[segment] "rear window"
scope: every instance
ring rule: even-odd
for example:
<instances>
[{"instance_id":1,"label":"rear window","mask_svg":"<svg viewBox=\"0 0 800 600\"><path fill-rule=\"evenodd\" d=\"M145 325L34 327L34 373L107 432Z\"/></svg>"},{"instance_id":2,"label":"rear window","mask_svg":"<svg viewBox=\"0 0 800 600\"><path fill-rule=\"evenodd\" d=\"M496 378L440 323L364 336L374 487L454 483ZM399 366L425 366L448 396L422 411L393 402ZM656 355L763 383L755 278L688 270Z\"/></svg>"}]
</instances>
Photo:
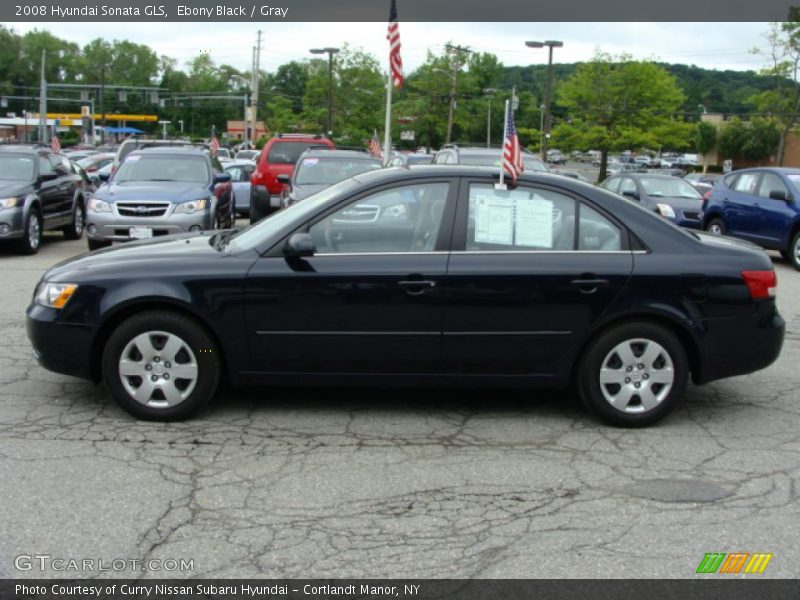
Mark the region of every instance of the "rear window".
<instances>
[{"instance_id":1,"label":"rear window","mask_svg":"<svg viewBox=\"0 0 800 600\"><path fill-rule=\"evenodd\" d=\"M272 144L267 155L267 162L278 164L295 164L300 155L308 148L312 146L318 146L323 145L318 142L279 141Z\"/></svg>"}]
</instances>

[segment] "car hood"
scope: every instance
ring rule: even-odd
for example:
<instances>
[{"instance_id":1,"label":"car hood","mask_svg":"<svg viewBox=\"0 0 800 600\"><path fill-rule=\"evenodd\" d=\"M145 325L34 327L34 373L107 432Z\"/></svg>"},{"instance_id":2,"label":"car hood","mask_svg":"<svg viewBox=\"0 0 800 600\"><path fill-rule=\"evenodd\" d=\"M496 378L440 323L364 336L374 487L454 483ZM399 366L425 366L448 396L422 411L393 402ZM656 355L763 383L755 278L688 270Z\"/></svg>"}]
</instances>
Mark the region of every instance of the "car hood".
<instances>
[{"instance_id":1,"label":"car hood","mask_svg":"<svg viewBox=\"0 0 800 600\"><path fill-rule=\"evenodd\" d=\"M330 186L323 184L304 184L302 185L297 185L293 186L290 194L293 200L297 201L302 200L316 193L325 189Z\"/></svg>"},{"instance_id":2,"label":"car hood","mask_svg":"<svg viewBox=\"0 0 800 600\"><path fill-rule=\"evenodd\" d=\"M119 184L112 182L102 187L93 195L97 198L108 202L153 200L158 201L166 201L177 203L209 197L210 188L205 185L194 183L165 181L161 182L131 182Z\"/></svg>"},{"instance_id":3,"label":"car hood","mask_svg":"<svg viewBox=\"0 0 800 600\"><path fill-rule=\"evenodd\" d=\"M14 180L6 180L0 179L0 197L7 197L27 194L31 189L31 183Z\"/></svg>"},{"instance_id":4,"label":"car hood","mask_svg":"<svg viewBox=\"0 0 800 600\"><path fill-rule=\"evenodd\" d=\"M700 211L702 207L702 199L698 198L697 199L678 197L647 196L653 204L665 204L683 211L688 210Z\"/></svg>"},{"instance_id":5,"label":"car hood","mask_svg":"<svg viewBox=\"0 0 800 600\"><path fill-rule=\"evenodd\" d=\"M226 256L225 252L219 250L209 241L215 232L186 233L125 243L92 252L88 252L57 264L47 271L43 278L48 281L73 281L80 282L83 276L102 276L106 274L116 274L124 272L125 268L135 264L151 264L154 270L165 264L206 264L211 260Z\"/></svg>"}]
</instances>

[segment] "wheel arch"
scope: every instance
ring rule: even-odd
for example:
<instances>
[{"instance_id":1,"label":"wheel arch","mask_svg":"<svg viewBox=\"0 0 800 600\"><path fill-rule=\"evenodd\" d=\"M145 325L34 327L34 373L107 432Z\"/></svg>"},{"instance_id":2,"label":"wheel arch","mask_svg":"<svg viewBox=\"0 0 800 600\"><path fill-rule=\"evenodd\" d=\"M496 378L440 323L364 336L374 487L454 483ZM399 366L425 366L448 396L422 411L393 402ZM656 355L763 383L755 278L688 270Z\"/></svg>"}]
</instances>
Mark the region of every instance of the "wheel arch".
<instances>
[{"instance_id":1,"label":"wheel arch","mask_svg":"<svg viewBox=\"0 0 800 600\"><path fill-rule=\"evenodd\" d=\"M220 350L224 347L219 336L212 326L202 316L188 305L173 298L163 297L151 297L122 304L109 313L104 319L93 340L90 353L90 366L92 379L96 382L102 381L102 354L109 337L116 327L129 318L140 313L150 311L161 311L174 313L191 319L204 329L211 338L219 352L222 364L221 378L229 378L229 368L228 357Z\"/></svg>"},{"instance_id":2,"label":"wheel arch","mask_svg":"<svg viewBox=\"0 0 800 600\"><path fill-rule=\"evenodd\" d=\"M579 347L569 373L569 382L576 381L577 374L586 351L590 344L601 335L612 329L625 324L637 322L644 322L660 326L675 334L685 351L689 365L691 378L694 382L700 379L702 370L701 363L701 355L699 345L687 324L681 320L663 313L647 312L621 315L610 320L604 322L589 334Z\"/></svg>"}]
</instances>

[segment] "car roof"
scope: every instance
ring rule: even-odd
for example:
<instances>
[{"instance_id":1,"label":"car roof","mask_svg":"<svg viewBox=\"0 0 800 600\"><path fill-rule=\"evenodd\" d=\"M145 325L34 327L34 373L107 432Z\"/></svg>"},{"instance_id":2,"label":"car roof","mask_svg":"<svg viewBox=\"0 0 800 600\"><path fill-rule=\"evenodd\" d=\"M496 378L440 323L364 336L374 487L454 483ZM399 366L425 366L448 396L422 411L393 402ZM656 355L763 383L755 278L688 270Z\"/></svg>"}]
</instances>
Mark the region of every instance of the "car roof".
<instances>
[{"instance_id":1,"label":"car roof","mask_svg":"<svg viewBox=\"0 0 800 600\"><path fill-rule=\"evenodd\" d=\"M752 167L744 169L738 169L730 174L737 174L745 172L763 171L787 174L800 174L800 168L784 167Z\"/></svg>"},{"instance_id":2,"label":"car roof","mask_svg":"<svg viewBox=\"0 0 800 600\"><path fill-rule=\"evenodd\" d=\"M136 155L183 155L198 156L202 157L207 155L203 148L185 146L183 147L159 147L141 148L132 152L127 156Z\"/></svg>"},{"instance_id":3,"label":"car roof","mask_svg":"<svg viewBox=\"0 0 800 600\"><path fill-rule=\"evenodd\" d=\"M491 166L459 165L448 164L420 164L416 165L392 167L366 172L351 177L362 183L379 183L384 179L390 182L419 178L452 177L470 176L490 182L499 179L499 168ZM598 189L589 183L548 172L538 171L525 171L518 177L518 181L548 183L563 186L565 181L569 182L571 186L585 186L591 189Z\"/></svg>"},{"instance_id":4,"label":"car roof","mask_svg":"<svg viewBox=\"0 0 800 600\"><path fill-rule=\"evenodd\" d=\"M32 144L10 144L6 145L0 145L0 151L11 153L26 154L49 152L49 147Z\"/></svg>"},{"instance_id":5,"label":"car roof","mask_svg":"<svg viewBox=\"0 0 800 600\"><path fill-rule=\"evenodd\" d=\"M343 159L379 160L367 152L352 150L324 149L309 149L301 154L300 158L310 158Z\"/></svg>"}]
</instances>

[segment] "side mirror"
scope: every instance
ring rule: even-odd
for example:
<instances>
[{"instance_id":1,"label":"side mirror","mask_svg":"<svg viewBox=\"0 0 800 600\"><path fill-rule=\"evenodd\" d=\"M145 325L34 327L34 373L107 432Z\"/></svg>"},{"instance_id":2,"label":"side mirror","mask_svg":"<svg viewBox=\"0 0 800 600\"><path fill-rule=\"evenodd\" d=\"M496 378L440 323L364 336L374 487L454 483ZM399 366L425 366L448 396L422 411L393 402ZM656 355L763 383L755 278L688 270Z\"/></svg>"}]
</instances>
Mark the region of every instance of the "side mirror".
<instances>
[{"instance_id":1,"label":"side mirror","mask_svg":"<svg viewBox=\"0 0 800 600\"><path fill-rule=\"evenodd\" d=\"M104 172L97 174L98 179L103 182L108 182L110 178L110 173Z\"/></svg>"},{"instance_id":2,"label":"side mirror","mask_svg":"<svg viewBox=\"0 0 800 600\"><path fill-rule=\"evenodd\" d=\"M50 173L45 173L41 175L40 176L40 180L44 182L45 181L50 181L54 180L59 177L58 173L54 172L48 172Z\"/></svg>"},{"instance_id":3,"label":"side mirror","mask_svg":"<svg viewBox=\"0 0 800 600\"><path fill-rule=\"evenodd\" d=\"M777 200L787 201L787 196L785 190L771 190L769 194L769 198Z\"/></svg>"},{"instance_id":4,"label":"side mirror","mask_svg":"<svg viewBox=\"0 0 800 600\"><path fill-rule=\"evenodd\" d=\"M283 252L286 257L306 257L315 255L316 249L312 236L308 233L295 233L287 241L284 247Z\"/></svg>"},{"instance_id":5,"label":"side mirror","mask_svg":"<svg viewBox=\"0 0 800 600\"><path fill-rule=\"evenodd\" d=\"M623 196L631 198L638 201L640 197L638 192L634 190L624 190L622 194Z\"/></svg>"},{"instance_id":6,"label":"side mirror","mask_svg":"<svg viewBox=\"0 0 800 600\"><path fill-rule=\"evenodd\" d=\"M231 181L231 177L230 173L219 173L221 174L216 174L214 177L214 182L215 184L220 183L225 183Z\"/></svg>"},{"instance_id":7,"label":"side mirror","mask_svg":"<svg viewBox=\"0 0 800 600\"><path fill-rule=\"evenodd\" d=\"M276 176L277 181L284 184L289 184L291 179L289 175L284 173L281 173Z\"/></svg>"}]
</instances>

